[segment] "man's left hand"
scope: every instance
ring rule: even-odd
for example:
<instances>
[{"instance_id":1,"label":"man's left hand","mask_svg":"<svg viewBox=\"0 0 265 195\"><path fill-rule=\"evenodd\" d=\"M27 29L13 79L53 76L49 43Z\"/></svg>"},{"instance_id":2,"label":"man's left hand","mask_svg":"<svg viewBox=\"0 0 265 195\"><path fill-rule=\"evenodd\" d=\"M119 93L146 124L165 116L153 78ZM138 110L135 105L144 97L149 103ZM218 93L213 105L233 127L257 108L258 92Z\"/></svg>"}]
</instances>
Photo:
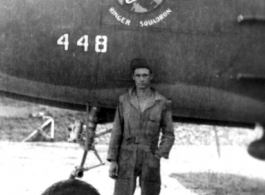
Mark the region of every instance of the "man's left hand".
<instances>
[{"instance_id":1,"label":"man's left hand","mask_svg":"<svg viewBox=\"0 0 265 195\"><path fill-rule=\"evenodd\" d=\"M160 150L157 150L154 155L157 159L161 159L162 156L161 155L159 151Z\"/></svg>"}]
</instances>

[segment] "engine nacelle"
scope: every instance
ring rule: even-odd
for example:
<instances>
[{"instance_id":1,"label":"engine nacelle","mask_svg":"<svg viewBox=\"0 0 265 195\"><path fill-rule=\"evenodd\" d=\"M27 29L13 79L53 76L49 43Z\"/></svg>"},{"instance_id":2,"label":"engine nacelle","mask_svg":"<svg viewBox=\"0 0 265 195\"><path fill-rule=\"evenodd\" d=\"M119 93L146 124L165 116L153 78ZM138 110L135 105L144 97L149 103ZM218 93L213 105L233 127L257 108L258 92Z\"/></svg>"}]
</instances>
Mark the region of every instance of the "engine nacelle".
<instances>
[{"instance_id":1,"label":"engine nacelle","mask_svg":"<svg viewBox=\"0 0 265 195\"><path fill-rule=\"evenodd\" d=\"M265 129L264 126L265 124L261 124L262 128L263 134L261 138L252 142L248 147L248 153L253 157L261 160L265 160L265 131L264 133Z\"/></svg>"}]
</instances>

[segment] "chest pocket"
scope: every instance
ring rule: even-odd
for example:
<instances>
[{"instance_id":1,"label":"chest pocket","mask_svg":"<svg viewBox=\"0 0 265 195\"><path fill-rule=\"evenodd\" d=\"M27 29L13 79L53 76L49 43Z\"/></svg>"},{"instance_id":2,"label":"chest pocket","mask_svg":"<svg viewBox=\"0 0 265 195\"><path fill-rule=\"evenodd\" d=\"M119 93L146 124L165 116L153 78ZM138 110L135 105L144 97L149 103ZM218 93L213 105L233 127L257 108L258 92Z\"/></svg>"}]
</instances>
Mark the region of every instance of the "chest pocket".
<instances>
[{"instance_id":1,"label":"chest pocket","mask_svg":"<svg viewBox=\"0 0 265 195\"><path fill-rule=\"evenodd\" d=\"M128 103L123 106L124 124L124 136L126 137L134 135L138 131L134 131L140 128L140 115L138 111L132 106Z\"/></svg>"},{"instance_id":2,"label":"chest pocket","mask_svg":"<svg viewBox=\"0 0 265 195\"><path fill-rule=\"evenodd\" d=\"M160 130L160 124L161 120L160 113L150 113L150 114L147 120L147 134L152 135L154 135L159 134Z\"/></svg>"},{"instance_id":3,"label":"chest pocket","mask_svg":"<svg viewBox=\"0 0 265 195\"><path fill-rule=\"evenodd\" d=\"M130 116L131 109L130 105L129 105L125 103L123 105L123 115L125 119L125 121L126 119L127 121Z\"/></svg>"}]
</instances>

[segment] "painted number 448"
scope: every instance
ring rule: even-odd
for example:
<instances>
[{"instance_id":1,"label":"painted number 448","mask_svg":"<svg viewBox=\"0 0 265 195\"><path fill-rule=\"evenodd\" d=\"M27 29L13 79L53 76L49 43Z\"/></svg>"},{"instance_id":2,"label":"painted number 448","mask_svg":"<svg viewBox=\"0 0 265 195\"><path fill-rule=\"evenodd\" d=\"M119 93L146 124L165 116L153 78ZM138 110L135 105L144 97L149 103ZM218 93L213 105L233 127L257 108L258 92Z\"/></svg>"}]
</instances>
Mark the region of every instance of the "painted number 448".
<instances>
[{"instance_id":1,"label":"painted number 448","mask_svg":"<svg viewBox=\"0 0 265 195\"><path fill-rule=\"evenodd\" d=\"M106 53L107 51L107 46L108 40L107 36L101 35L97 35L95 38L95 51L98 53ZM89 51L88 50L89 44L89 36L87 35L85 35L80 38L79 38L77 42L77 46L83 47L85 52ZM64 34L57 40L57 44L60 45L64 46L64 49L67 50L69 49L69 34Z\"/></svg>"}]
</instances>

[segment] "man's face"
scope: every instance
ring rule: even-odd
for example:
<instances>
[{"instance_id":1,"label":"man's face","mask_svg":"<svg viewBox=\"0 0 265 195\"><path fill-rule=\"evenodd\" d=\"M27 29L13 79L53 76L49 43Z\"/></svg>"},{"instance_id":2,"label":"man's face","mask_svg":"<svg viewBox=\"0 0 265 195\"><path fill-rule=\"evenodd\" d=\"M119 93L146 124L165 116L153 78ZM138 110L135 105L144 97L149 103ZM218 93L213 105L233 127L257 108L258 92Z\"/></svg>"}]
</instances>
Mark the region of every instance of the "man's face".
<instances>
[{"instance_id":1,"label":"man's face","mask_svg":"<svg viewBox=\"0 0 265 195\"><path fill-rule=\"evenodd\" d=\"M145 89L149 87L150 87L151 81L153 77L152 78L152 74L151 74L149 69L145 68L138 68L134 70L133 79L135 82L136 88L141 89Z\"/></svg>"}]
</instances>

